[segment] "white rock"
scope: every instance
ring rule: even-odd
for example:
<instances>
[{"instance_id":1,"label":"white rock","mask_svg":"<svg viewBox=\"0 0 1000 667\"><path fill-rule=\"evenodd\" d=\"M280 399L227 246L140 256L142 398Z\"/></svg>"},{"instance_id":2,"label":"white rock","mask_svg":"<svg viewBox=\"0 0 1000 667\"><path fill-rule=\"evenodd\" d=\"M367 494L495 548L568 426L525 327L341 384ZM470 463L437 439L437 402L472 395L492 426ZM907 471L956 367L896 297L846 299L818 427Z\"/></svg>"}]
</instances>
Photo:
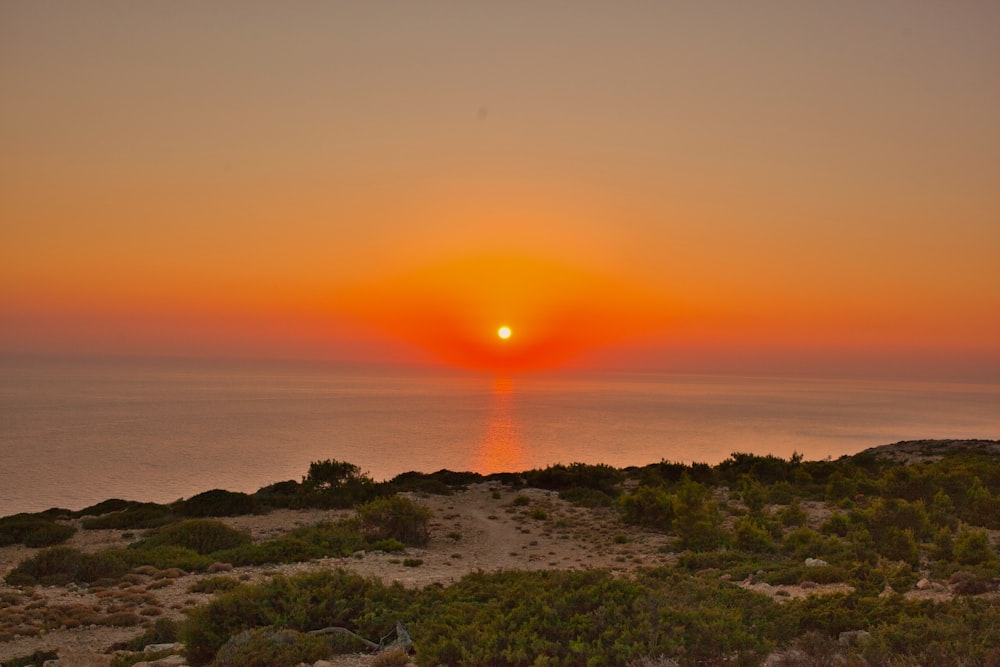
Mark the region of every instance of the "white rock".
<instances>
[{"instance_id":1,"label":"white rock","mask_svg":"<svg viewBox=\"0 0 1000 667\"><path fill-rule=\"evenodd\" d=\"M824 567L829 565L829 563L822 559L806 558L804 562L806 567Z\"/></svg>"},{"instance_id":2,"label":"white rock","mask_svg":"<svg viewBox=\"0 0 1000 667\"><path fill-rule=\"evenodd\" d=\"M154 644L146 645L143 650L144 653L150 653L171 650L179 650L182 646L177 643L162 643L158 644Z\"/></svg>"}]
</instances>

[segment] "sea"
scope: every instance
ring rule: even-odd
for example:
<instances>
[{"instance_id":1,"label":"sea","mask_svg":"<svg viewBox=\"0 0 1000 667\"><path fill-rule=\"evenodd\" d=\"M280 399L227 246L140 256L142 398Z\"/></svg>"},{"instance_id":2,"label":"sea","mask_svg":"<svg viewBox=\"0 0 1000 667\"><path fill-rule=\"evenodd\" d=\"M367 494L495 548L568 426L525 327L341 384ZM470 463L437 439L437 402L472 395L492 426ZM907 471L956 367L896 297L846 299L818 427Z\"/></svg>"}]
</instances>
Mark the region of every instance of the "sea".
<instances>
[{"instance_id":1,"label":"sea","mask_svg":"<svg viewBox=\"0 0 1000 667\"><path fill-rule=\"evenodd\" d=\"M545 374L497 375L428 367L299 362L17 357L0 360L0 516L59 507L77 510L109 498L169 502L214 488L251 492L274 482L302 479L312 461L335 459L352 463L378 481L409 471L432 472L443 469L486 473L522 470L578 462L626 467L666 461L718 463L736 452L820 460L853 454L870 447L910 439L953 438L1000 439L1000 384L851 378L742 376L582 371Z\"/></svg>"}]
</instances>

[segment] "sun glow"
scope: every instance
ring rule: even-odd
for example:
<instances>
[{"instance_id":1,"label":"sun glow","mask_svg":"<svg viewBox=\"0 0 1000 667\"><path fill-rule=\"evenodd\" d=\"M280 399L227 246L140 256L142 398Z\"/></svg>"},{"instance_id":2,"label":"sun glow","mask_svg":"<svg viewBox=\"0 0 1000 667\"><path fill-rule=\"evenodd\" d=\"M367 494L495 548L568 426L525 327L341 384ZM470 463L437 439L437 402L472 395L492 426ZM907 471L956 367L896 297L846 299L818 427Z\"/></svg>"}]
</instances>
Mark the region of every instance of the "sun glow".
<instances>
[{"instance_id":1,"label":"sun glow","mask_svg":"<svg viewBox=\"0 0 1000 667\"><path fill-rule=\"evenodd\" d=\"M497 335L502 339L506 340L510 338L512 333L511 329L507 326L502 326L497 330Z\"/></svg>"}]
</instances>

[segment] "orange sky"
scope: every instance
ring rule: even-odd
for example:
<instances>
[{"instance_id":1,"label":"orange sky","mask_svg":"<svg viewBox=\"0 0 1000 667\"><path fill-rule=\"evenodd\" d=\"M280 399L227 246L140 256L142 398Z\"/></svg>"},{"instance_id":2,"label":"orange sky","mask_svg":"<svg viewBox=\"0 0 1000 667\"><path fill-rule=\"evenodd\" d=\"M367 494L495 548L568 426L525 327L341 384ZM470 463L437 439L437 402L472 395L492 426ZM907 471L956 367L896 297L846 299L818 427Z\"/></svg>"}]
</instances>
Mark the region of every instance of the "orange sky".
<instances>
[{"instance_id":1,"label":"orange sky","mask_svg":"<svg viewBox=\"0 0 1000 667\"><path fill-rule=\"evenodd\" d=\"M24 0L0 4L0 353L42 352L252 356L438 362L483 368L527 368L587 364L731 371L879 369L912 373L1000 373L1000 38L1000 5L983 0L952 3L670 3L419 3L107 2L58 5ZM494 333L503 323L516 333L504 343Z\"/></svg>"}]
</instances>

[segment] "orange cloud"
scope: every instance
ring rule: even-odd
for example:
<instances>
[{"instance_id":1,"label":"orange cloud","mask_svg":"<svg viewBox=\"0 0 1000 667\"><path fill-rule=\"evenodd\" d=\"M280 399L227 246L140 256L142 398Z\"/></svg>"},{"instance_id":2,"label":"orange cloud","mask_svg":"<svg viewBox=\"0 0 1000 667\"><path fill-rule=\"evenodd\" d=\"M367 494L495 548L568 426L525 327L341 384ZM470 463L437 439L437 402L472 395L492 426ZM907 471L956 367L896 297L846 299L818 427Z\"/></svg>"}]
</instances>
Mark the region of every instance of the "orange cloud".
<instances>
[{"instance_id":1,"label":"orange cloud","mask_svg":"<svg viewBox=\"0 0 1000 667\"><path fill-rule=\"evenodd\" d=\"M336 306L369 325L400 340L415 343L443 362L464 367L497 370L531 370L561 365L583 351L655 329L667 320L664 303L649 291L571 265L523 256L487 255L442 262L349 289L337 294ZM513 334L506 341L497 335L500 326L508 326Z\"/></svg>"}]
</instances>

